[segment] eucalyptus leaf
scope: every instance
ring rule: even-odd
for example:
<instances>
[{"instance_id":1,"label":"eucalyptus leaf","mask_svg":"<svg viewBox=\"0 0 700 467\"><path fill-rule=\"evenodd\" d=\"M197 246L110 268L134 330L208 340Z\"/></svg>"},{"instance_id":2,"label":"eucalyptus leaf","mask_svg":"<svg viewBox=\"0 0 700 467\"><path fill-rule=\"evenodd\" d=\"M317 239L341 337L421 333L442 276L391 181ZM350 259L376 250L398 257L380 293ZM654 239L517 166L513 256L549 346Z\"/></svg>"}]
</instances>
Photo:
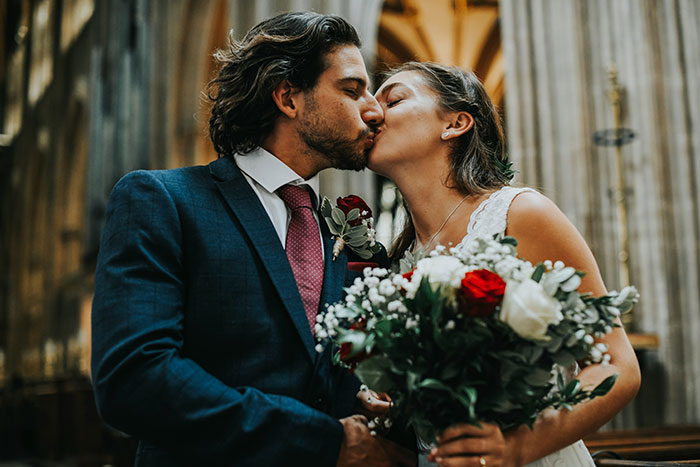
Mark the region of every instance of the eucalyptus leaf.
<instances>
[{"instance_id":1,"label":"eucalyptus leaf","mask_svg":"<svg viewBox=\"0 0 700 467\"><path fill-rule=\"evenodd\" d=\"M321 213L324 217L328 218L331 217L333 207L331 201L326 197L324 197L322 202L321 205Z\"/></svg>"},{"instance_id":2,"label":"eucalyptus leaf","mask_svg":"<svg viewBox=\"0 0 700 467\"><path fill-rule=\"evenodd\" d=\"M541 368L536 368L525 376L525 381L532 385L536 386L540 386L544 385L548 383L552 377L552 372Z\"/></svg>"},{"instance_id":3,"label":"eucalyptus leaf","mask_svg":"<svg viewBox=\"0 0 700 467\"><path fill-rule=\"evenodd\" d=\"M344 225L346 222L345 215L341 209L339 208L333 208L331 214L331 216L334 222L338 225Z\"/></svg>"},{"instance_id":4,"label":"eucalyptus leaf","mask_svg":"<svg viewBox=\"0 0 700 467\"><path fill-rule=\"evenodd\" d=\"M399 260L399 274L405 274L409 272L413 269L414 265L410 260L404 257Z\"/></svg>"},{"instance_id":5,"label":"eucalyptus leaf","mask_svg":"<svg viewBox=\"0 0 700 467\"><path fill-rule=\"evenodd\" d=\"M350 235L346 242L349 246L356 248L363 246L367 242L367 238L364 236L358 235L354 236Z\"/></svg>"},{"instance_id":6,"label":"eucalyptus leaf","mask_svg":"<svg viewBox=\"0 0 700 467\"><path fill-rule=\"evenodd\" d=\"M361 225L353 226L351 227L348 233L353 236L357 235L361 235L366 237L368 234L368 227L363 224L359 224Z\"/></svg>"},{"instance_id":7,"label":"eucalyptus leaf","mask_svg":"<svg viewBox=\"0 0 700 467\"><path fill-rule=\"evenodd\" d=\"M550 340L547 342L546 347L548 352L553 353L558 352L562 345L563 341L562 337L557 335L550 335Z\"/></svg>"},{"instance_id":8,"label":"eucalyptus leaf","mask_svg":"<svg viewBox=\"0 0 700 467\"><path fill-rule=\"evenodd\" d=\"M363 250L355 250L354 253L362 259L370 259L373 255L371 251Z\"/></svg>"},{"instance_id":9,"label":"eucalyptus leaf","mask_svg":"<svg viewBox=\"0 0 700 467\"><path fill-rule=\"evenodd\" d=\"M391 362L387 357L377 355L365 360L357 365L354 372L357 377L365 384L373 390L380 392L389 392L392 388L393 384L388 375L387 369L391 366Z\"/></svg>"},{"instance_id":10,"label":"eucalyptus leaf","mask_svg":"<svg viewBox=\"0 0 700 467\"><path fill-rule=\"evenodd\" d=\"M326 217L325 219L331 233L336 236L340 236L342 233L342 228L335 223L330 217Z\"/></svg>"},{"instance_id":11,"label":"eucalyptus leaf","mask_svg":"<svg viewBox=\"0 0 700 467\"><path fill-rule=\"evenodd\" d=\"M552 360L556 363L562 366L567 367L577 360L574 355L567 350L562 350L552 355Z\"/></svg>"},{"instance_id":12,"label":"eucalyptus leaf","mask_svg":"<svg viewBox=\"0 0 700 467\"><path fill-rule=\"evenodd\" d=\"M350 210L346 216L346 220L347 222L351 222L360 218L360 212L359 208L354 208Z\"/></svg>"}]
</instances>

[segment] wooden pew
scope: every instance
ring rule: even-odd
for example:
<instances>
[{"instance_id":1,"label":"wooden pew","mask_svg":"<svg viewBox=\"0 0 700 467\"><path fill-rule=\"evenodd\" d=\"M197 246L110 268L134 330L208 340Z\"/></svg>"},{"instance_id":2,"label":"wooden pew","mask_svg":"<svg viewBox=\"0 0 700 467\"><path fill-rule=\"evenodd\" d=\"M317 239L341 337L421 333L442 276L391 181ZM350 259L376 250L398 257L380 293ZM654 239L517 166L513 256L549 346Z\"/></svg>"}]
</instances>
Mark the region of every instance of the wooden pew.
<instances>
[{"instance_id":1,"label":"wooden pew","mask_svg":"<svg viewBox=\"0 0 700 467\"><path fill-rule=\"evenodd\" d=\"M666 427L602 432L594 434L584 439L586 446L594 456L598 466L612 467L635 466L641 467L652 466L685 466L694 465L700 467L700 426L670 426Z\"/></svg>"}]
</instances>

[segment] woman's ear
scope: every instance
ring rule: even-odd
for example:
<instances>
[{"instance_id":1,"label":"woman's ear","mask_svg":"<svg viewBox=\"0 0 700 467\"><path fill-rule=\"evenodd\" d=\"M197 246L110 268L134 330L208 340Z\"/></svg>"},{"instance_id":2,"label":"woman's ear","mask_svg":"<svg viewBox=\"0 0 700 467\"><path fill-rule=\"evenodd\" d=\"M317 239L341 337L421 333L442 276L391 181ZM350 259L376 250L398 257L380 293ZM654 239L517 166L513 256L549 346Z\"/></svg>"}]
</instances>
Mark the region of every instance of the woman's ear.
<instances>
[{"instance_id":1,"label":"woman's ear","mask_svg":"<svg viewBox=\"0 0 700 467\"><path fill-rule=\"evenodd\" d=\"M273 90L272 95L273 100L280 111L286 116L291 119L296 118L298 110L297 100L299 89L293 86L290 81L285 80Z\"/></svg>"},{"instance_id":2,"label":"woman's ear","mask_svg":"<svg viewBox=\"0 0 700 467\"><path fill-rule=\"evenodd\" d=\"M445 127L441 136L441 140L446 140L461 136L471 130L474 124L474 118L470 113L462 111L454 114Z\"/></svg>"}]
</instances>

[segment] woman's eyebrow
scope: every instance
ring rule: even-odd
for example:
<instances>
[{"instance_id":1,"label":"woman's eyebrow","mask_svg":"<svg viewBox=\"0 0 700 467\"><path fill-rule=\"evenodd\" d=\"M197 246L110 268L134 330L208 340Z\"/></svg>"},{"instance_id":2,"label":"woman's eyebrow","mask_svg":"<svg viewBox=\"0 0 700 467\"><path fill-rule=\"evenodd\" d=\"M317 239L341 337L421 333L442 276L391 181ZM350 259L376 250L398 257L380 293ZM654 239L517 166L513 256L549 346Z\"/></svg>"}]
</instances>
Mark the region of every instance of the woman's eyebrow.
<instances>
[{"instance_id":1,"label":"woman's eyebrow","mask_svg":"<svg viewBox=\"0 0 700 467\"><path fill-rule=\"evenodd\" d=\"M380 93L379 91L379 96L382 96L388 93L389 91L398 86L405 86L403 83L399 82L394 82L381 89Z\"/></svg>"}]
</instances>

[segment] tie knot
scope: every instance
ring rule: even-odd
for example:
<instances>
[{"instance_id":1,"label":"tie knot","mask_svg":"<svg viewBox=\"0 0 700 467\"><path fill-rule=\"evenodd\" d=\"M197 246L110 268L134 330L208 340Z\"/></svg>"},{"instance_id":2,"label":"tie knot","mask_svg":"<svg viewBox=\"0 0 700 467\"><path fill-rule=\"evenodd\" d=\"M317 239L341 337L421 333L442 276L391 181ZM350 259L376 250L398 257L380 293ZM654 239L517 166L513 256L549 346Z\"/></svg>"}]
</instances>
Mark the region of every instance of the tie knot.
<instances>
[{"instance_id":1,"label":"tie knot","mask_svg":"<svg viewBox=\"0 0 700 467\"><path fill-rule=\"evenodd\" d=\"M308 207L306 208L312 209L312 204L310 194L306 189L300 186L290 185L284 185L277 190L277 193L289 208L293 210L299 208Z\"/></svg>"}]
</instances>

